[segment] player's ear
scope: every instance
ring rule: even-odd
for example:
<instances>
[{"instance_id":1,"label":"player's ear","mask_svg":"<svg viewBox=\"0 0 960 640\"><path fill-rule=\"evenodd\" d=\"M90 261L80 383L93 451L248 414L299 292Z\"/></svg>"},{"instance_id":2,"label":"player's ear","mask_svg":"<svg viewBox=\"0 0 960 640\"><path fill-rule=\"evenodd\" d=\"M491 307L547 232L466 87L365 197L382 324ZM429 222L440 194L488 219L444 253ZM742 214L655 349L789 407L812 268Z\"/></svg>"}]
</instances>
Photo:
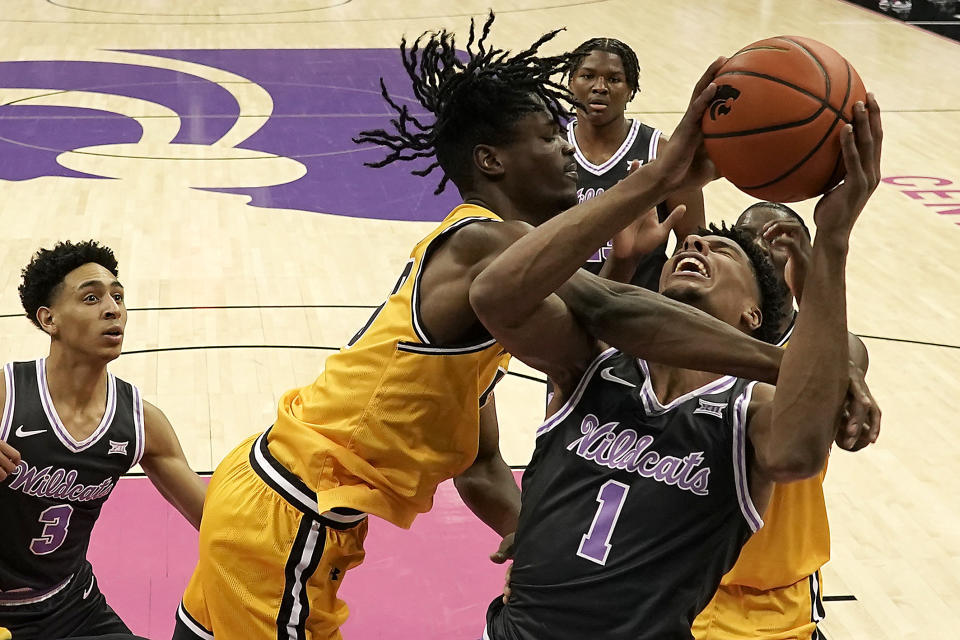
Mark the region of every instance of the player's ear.
<instances>
[{"instance_id":1,"label":"player's ear","mask_svg":"<svg viewBox=\"0 0 960 640\"><path fill-rule=\"evenodd\" d=\"M743 311L741 318L742 321L748 329L751 334L758 329L762 324L762 313L759 307L754 305Z\"/></svg>"},{"instance_id":2,"label":"player's ear","mask_svg":"<svg viewBox=\"0 0 960 640\"><path fill-rule=\"evenodd\" d=\"M58 330L54 317L53 312L50 308L45 306L39 308L36 313L36 317L41 329L51 337L57 334Z\"/></svg>"},{"instance_id":3,"label":"player's ear","mask_svg":"<svg viewBox=\"0 0 960 640\"><path fill-rule=\"evenodd\" d=\"M473 158L474 164L483 175L489 178L495 178L503 175L504 169L496 147L489 145L481 144L474 147L473 152Z\"/></svg>"}]
</instances>

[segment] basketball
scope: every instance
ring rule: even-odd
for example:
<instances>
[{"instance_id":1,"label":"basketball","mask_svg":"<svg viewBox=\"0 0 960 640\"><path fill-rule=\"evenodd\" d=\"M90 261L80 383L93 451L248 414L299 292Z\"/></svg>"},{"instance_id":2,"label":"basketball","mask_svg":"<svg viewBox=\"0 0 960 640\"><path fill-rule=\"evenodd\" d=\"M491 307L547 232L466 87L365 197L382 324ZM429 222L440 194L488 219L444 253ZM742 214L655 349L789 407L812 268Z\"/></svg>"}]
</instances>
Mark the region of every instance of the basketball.
<instances>
[{"instance_id":1,"label":"basketball","mask_svg":"<svg viewBox=\"0 0 960 640\"><path fill-rule=\"evenodd\" d=\"M826 192L840 182L845 174L841 152L840 132L853 118L853 104L866 99L866 92L858 73L837 51L813 39L794 36L779 36L752 43L734 54L720 70L715 80L719 91L701 120L706 149L722 176L753 197L774 202L800 201Z\"/></svg>"}]
</instances>

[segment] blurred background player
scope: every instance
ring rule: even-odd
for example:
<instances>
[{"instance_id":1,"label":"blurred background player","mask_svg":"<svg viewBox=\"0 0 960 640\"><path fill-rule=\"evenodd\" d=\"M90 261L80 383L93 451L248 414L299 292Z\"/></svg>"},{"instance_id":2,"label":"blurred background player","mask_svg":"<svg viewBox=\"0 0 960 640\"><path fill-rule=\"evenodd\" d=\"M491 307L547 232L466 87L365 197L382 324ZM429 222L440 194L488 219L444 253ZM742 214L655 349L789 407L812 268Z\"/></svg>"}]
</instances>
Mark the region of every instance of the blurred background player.
<instances>
[{"instance_id":1,"label":"blurred background player","mask_svg":"<svg viewBox=\"0 0 960 640\"><path fill-rule=\"evenodd\" d=\"M640 68L636 54L628 45L614 38L591 38L570 52L568 86L579 104L576 118L568 123L565 136L575 149L578 177L578 200L582 202L602 193L626 177L630 164L635 161L643 165L653 160L669 146L669 140L660 130L625 116L626 107L639 91ZM608 243L584 265L590 271L612 279L657 291L661 271L666 260L667 237L672 227L678 241L704 225L704 207L702 193L698 188L675 194L656 206L657 216L643 216L644 212L637 212L637 221L618 233L618 244ZM663 225L669 213L681 204L686 205L686 214L671 220L672 225ZM617 256L617 247L630 251L628 256ZM637 233L640 224L645 226L642 233ZM637 242L643 243L642 247L632 246Z\"/></svg>"},{"instance_id":2,"label":"blurred background player","mask_svg":"<svg viewBox=\"0 0 960 640\"><path fill-rule=\"evenodd\" d=\"M703 608L751 533L763 526L761 517L775 483L819 475L831 443L841 432L844 445L855 450L877 439L879 414L848 420L841 412L850 375L844 275L850 232L879 180L880 113L871 96L869 114L860 102L855 110L857 131L844 130L843 148L848 174L844 184L823 198L817 208L818 235L809 266L809 290L800 305L797 326L781 367L776 387L638 361L634 352L608 349L585 331L623 332L632 321L625 309L613 319L597 304L584 304L576 314L583 326L563 321L572 311L552 292L556 287L576 289L575 280L562 284L583 258L582 252L628 219L612 210L588 218L575 208L564 213L508 248L473 284L470 298L484 323L513 354L555 379L565 405L539 428L535 453L523 481L523 500L508 602L496 599L490 607L485 638L496 640L601 637L613 640L688 639L695 614ZM690 235L662 272L661 292L705 310L746 332L777 341L784 292L765 253L744 230L713 230L705 237ZM666 156L601 197L673 182L662 164ZM557 331L533 335L520 318L553 317ZM699 131L698 110L691 107L677 131ZM712 94L709 90L694 101L701 111ZM615 285L624 297L638 294L625 285Z\"/></svg>"},{"instance_id":3,"label":"blurred background player","mask_svg":"<svg viewBox=\"0 0 960 640\"><path fill-rule=\"evenodd\" d=\"M206 485L189 467L173 429L161 411L141 398L138 388L110 374L106 366L120 355L127 315L114 252L93 241L76 243L66 242L38 251L23 270L20 296L27 318L50 337L49 356L32 362L12 362L4 365L0 393L4 408L0 429L0 513L5 514L0 534L3 561L0 565L0 620L17 640L129 633L129 629L105 601L86 556L92 527L119 478L138 462L161 494L195 526L199 528Z\"/></svg>"},{"instance_id":4,"label":"blurred background player","mask_svg":"<svg viewBox=\"0 0 960 640\"><path fill-rule=\"evenodd\" d=\"M782 638L818 640L824 637L817 624L825 617L821 568L830 559L830 533L822 484L826 473L827 464L817 476L796 482L775 485L764 519L765 527L748 540L734 566L722 579L716 595L696 619L692 629L696 640L778 640ZM785 345L794 329L795 303L801 301L812 254L810 231L800 216L788 206L780 203L761 202L750 206L737 219L736 228L746 231L771 259L779 280L793 294L784 298L778 344ZM856 336L849 334L849 356L865 373L868 365L867 349Z\"/></svg>"},{"instance_id":5,"label":"blurred background player","mask_svg":"<svg viewBox=\"0 0 960 640\"><path fill-rule=\"evenodd\" d=\"M283 395L274 427L240 445L220 464L211 481L204 512L198 563L179 609L175 638L265 638L286 637L337 638L348 609L335 595L345 573L362 561L368 513L408 528L418 513L429 511L437 484L452 477L465 503L501 536L514 532L519 508L519 490L500 454L493 393L506 354L479 321L468 299L472 280L504 249L531 227L576 204L576 171L572 148L560 134L561 102L571 98L565 87L549 80L565 68L565 58L538 58L537 49L557 33L549 33L515 56L487 44L492 13L478 34L471 25L465 60L458 59L452 34L446 31L424 33L409 50L403 40L400 51L416 97L435 118L429 125L396 103L383 85L383 96L397 113L392 130L365 131L357 141L381 144L392 151L380 164L426 157L435 160L419 176L439 167L443 173L438 191L452 180L464 202L415 248L392 294L344 349L326 359L324 371L313 383ZM648 317L643 353L654 359L775 379L781 351L748 338L705 314L693 314L652 294L645 300ZM627 199L621 207L648 209L656 202ZM588 214L595 207L589 201L581 205Z\"/></svg>"}]
</instances>

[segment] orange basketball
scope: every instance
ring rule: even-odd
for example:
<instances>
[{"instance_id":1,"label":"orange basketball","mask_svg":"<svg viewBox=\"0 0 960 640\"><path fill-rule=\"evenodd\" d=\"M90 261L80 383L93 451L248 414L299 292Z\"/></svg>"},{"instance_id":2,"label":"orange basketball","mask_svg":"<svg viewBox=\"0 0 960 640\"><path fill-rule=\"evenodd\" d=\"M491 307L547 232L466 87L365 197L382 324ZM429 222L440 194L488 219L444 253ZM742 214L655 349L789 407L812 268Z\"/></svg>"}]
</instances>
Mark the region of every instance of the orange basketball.
<instances>
[{"instance_id":1,"label":"orange basketball","mask_svg":"<svg viewBox=\"0 0 960 640\"><path fill-rule=\"evenodd\" d=\"M840 132L844 124L852 122L854 104L867 98L861 78L850 64L832 48L809 38L790 36L779 36L755 42L735 53L720 70L715 81L718 86L717 95L702 120L706 149L722 175L743 191L759 199L777 202L799 201L824 193L837 184L845 174L841 153Z\"/></svg>"}]
</instances>

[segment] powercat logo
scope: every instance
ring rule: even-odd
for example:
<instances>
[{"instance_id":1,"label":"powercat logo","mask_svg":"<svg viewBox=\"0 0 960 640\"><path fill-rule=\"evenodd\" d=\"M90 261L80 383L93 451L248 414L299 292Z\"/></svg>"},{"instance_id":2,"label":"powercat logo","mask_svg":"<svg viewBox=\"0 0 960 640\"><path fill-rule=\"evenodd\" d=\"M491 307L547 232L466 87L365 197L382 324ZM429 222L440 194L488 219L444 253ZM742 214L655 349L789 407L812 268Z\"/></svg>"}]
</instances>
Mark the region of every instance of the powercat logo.
<instances>
[{"instance_id":1,"label":"powercat logo","mask_svg":"<svg viewBox=\"0 0 960 640\"><path fill-rule=\"evenodd\" d=\"M740 96L741 92L733 86L727 85L719 85L715 96L710 106L710 118L715 121L719 116L729 114L732 108L732 103Z\"/></svg>"}]
</instances>

